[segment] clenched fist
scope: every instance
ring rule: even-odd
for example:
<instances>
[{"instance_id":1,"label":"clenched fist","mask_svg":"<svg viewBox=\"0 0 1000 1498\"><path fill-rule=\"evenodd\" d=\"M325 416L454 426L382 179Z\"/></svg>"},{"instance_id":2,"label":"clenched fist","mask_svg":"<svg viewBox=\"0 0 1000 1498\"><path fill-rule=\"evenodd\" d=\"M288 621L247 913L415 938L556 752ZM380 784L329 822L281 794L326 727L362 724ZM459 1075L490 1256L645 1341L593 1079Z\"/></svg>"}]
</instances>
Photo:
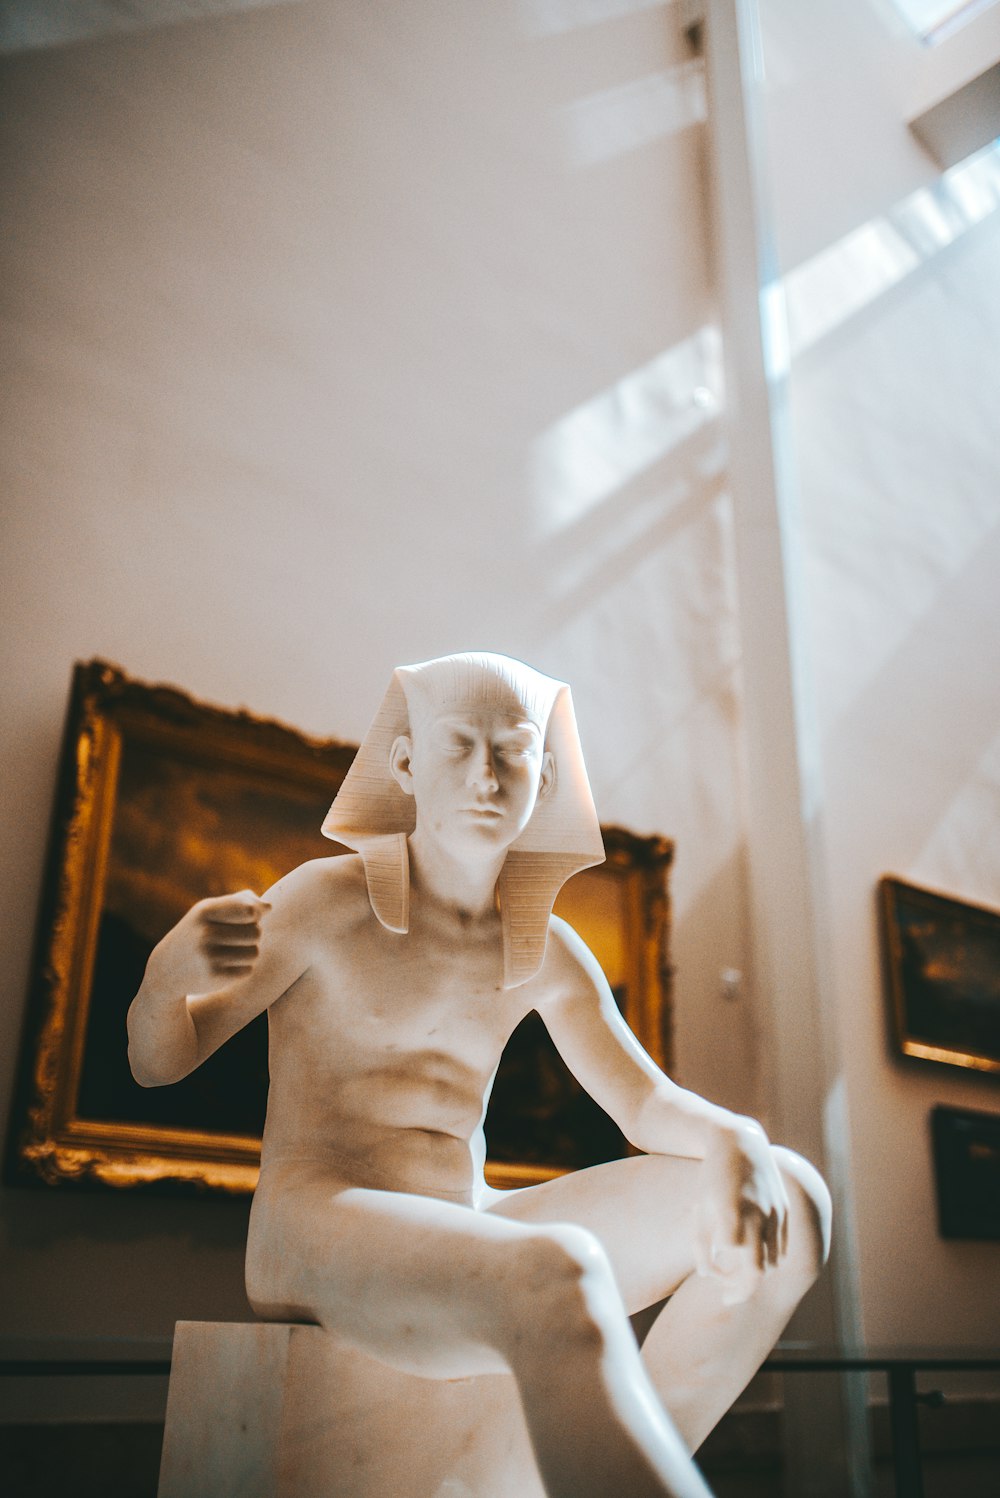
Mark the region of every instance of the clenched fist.
<instances>
[{"instance_id":1,"label":"clenched fist","mask_svg":"<svg viewBox=\"0 0 1000 1498\"><path fill-rule=\"evenodd\" d=\"M244 977L252 972L259 955L263 920L271 905L247 888L236 893L200 900L159 943L150 958L150 967L155 967L158 980L175 992L187 994L210 992L223 986L228 981Z\"/></svg>"}]
</instances>

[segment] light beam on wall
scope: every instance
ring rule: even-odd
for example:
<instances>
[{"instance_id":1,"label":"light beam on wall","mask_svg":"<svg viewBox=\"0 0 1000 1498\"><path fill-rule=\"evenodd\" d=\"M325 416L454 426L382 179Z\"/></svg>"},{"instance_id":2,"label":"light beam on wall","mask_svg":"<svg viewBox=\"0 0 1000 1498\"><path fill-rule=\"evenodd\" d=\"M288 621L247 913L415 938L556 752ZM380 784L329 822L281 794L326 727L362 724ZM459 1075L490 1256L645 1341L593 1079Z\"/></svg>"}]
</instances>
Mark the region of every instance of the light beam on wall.
<instances>
[{"instance_id":1,"label":"light beam on wall","mask_svg":"<svg viewBox=\"0 0 1000 1498\"><path fill-rule=\"evenodd\" d=\"M562 129L568 143L574 165L588 167L612 159L655 140L670 136L704 122L707 114L706 89L703 62L697 58L667 70L653 73L573 102L562 111Z\"/></svg>"},{"instance_id":2,"label":"light beam on wall","mask_svg":"<svg viewBox=\"0 0 1000 1498\"><path fill-rule=\"evenodd\" d=\"M785 275L783 281L790 356L797 356L863 309L1000 207L1000 142L948 171L931 187L919 189L886 213L873 219Z\"/></svg>"},{"instance_id":3,"label":"light beam on wall","mask_svg":"<svg viewBox=\"0 0 1000 1498\"><path fill-rule=\"evenodd\" d=\"M572 524L662 458L686 438L715 417L721 397L721 345L717 328L706 326L563 416L535 441L531 455L530 470L541 530L547 535Z\"/></svg>"}]
</instances>

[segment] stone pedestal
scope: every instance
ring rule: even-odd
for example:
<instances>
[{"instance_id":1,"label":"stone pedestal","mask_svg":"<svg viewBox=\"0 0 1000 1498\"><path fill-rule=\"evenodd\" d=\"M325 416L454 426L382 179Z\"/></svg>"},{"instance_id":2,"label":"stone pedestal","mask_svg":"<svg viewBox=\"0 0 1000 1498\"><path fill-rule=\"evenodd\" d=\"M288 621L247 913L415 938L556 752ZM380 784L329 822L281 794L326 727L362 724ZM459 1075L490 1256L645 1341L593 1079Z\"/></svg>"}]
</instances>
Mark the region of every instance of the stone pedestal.
<instances>
[{"instance_id":1,"label":"stone pedestal","mask_svg":"<svg viewBox=\"0 0 1000 1498\"><path fill-rule=\"evenodd\" d=\"M176 1328L158 1498L544 1498L513 1377L491 1376L441 1382L401 1374L340 1343L314 1325L179 1322Z\"/></svg>"}]
</instances>

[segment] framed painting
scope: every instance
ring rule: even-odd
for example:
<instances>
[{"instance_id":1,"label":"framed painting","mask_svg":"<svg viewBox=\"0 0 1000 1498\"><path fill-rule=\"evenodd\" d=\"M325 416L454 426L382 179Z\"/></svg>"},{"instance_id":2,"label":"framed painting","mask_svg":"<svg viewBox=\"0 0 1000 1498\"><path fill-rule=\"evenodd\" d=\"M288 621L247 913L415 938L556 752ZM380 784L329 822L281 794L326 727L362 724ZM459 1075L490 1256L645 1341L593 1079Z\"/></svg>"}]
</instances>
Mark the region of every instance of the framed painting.
<instances>
[{"instance_id":1,"label":"framed painting","mask_svg":"<svg viewBox=\"0 0 1000 1498\"><path fill-rule=\"evenodd\" d=\"M7 1178L122 1185L169 1181L242 1192L255 1185L267 1083L266 1023L253 1023L187 1079L170 1087L143 1090L130 1077L124 1019L154 945L198 898L246 887L262 890L290 868L335 847L319 833L320 823L354 756L351 746L313 740L277 723L200 704L173 688L140 684L104 661L93 661L74 670L36 947L21 1075L8 1147Z\"/></svg>"},{"instance_id":2,"label":"framed painting","mask_svg":"<svg viewBox=\"0 0 1000 1498\"><path fill-rule=\"evenodd\" d=\"M311 739L282 724L201 704L174 688L138 683L107 662L91 661L74 672L40 917L24 1043L6 1157L6 1178L10 1183L250 1192L256 1183L268 1083L266 1016L251 1023L183 1082L152 1090L134 1083L127 1062L125 1016L153 946L198 898L246 887L263 890L296 864L339 851L318 828L356 753L352 745ZM673 848L665 838L643 838L605 828L608 862L571 880L557 905L600 958L631 1027L658 1061L669 1060L668 872ZM512 1039L498 1075L487 1123L494 1184L522 1184L625 1152L622 1137L568 1076L542 1028L529 1019Z\"/></svg>"},{"instance_id":3,"label":"framed painting","mask_svg":"<svg viewBox=\"0 0 1000 1498\"><path fill-rule=\"evenodd\" d=\"M896 1042L902 1054L1000 1074L1000 913L911 884L887 875L879 883L880 912L888 983Z\"/></svg>"},{"instance_id":4,"label":"framed painting","mask_svg":"<svg viewBox=\"0 0 1000 1498\"><path fill-rule=\"evenodd\" d=\"M958 1109L940 1105L931 1110L931 1123L939 1231L942 1238L1000 1241L1000 1114Z\"/></svg>"}]
</instances>

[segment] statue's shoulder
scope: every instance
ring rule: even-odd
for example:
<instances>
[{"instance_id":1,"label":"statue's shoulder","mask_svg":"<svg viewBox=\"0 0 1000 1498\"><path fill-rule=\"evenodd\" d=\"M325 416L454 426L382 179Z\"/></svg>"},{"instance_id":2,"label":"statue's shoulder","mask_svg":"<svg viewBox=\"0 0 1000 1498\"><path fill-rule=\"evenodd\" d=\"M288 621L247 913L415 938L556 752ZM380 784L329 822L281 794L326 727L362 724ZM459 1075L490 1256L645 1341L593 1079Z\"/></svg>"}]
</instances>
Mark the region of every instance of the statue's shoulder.
<instances>
[{"instance_id":1,"label":"statue's shoulder","mask_svg":"<svg viewBox=\"0 0 1000 1498\"><path fill-rule=\"evenodd\" d=\"M351 904L357 899L367 900L365 874L361 858L354 853L310 860L285 875L269 892L268 897L285 906L299 908L316 904L328 905L333 900L339 905Z\"/></svg>"},{"instance_id":2,"label":"statue's shoulder","mask_svg":"<svg viewBox=\"0 0 1000 1498\"><path fill-rule=\"evenodd\" d=\"M585 951L589 950L573 926L562 917L552 913L549 918L549 942L557 951L570 955L577 953L581 948Z\"/></svg>"},{"instance_id":3,"label":"statue's shoulder","mask_svg":"<svg viewBox=\"0 0 1000 1498\"><path fill-rule=\"evenodd\" d=\"M539 976L545 989L554 999L570 991L575 993L590 992L603 983L603 975L597 960L584 940L567 921L553 913L549 918L548 937L545 957Z\"/></svg>"}]
</instances>

